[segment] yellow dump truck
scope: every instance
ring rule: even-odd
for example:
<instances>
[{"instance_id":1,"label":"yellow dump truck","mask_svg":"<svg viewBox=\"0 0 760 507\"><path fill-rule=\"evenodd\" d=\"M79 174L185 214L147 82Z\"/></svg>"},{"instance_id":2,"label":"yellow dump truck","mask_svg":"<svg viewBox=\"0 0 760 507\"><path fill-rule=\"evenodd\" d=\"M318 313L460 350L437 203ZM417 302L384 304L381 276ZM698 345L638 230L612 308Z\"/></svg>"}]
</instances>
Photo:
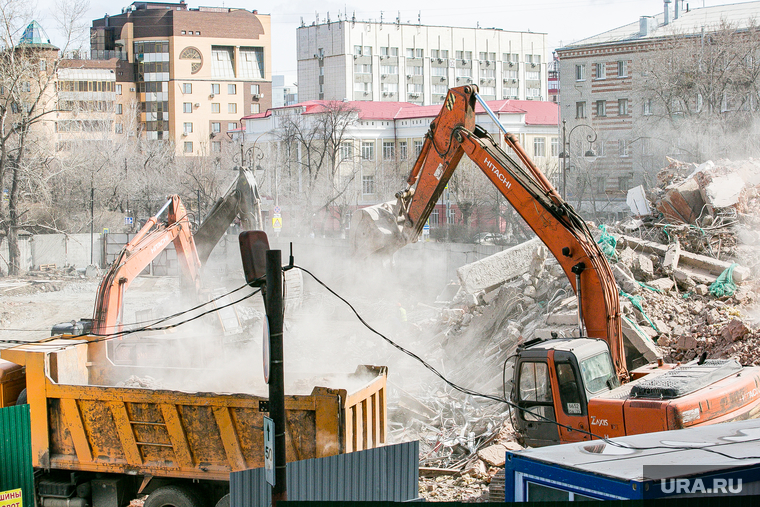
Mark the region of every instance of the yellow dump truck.
<instances>
[{"instance_id":1,"label":"yellow dump truck","mask_svg":"<svg viewBox=\"0 0 760 507\"><path fill-rule=\"evenodd\" d=\"M136 368L93 363L87 354L93 337L75 339L65 336L1 351L0 360L1 381L16 382L5 391L9 396L0 398L6 406L14 404L20 375L25 374L26 391L19 395L30 405L33 464L39 469L36 484L40 507L124 506L141 494L149 494L144 507L197 507L229 505L229 472L263 466L263 418L269 410L266 397L237 393L187 392L176 390L91 385L91 378L127 376ZM309 395L286 395L287 461L322 457L380 446L386 441L386 367L362 366L342 380L354 388L314 387ZM189 375L202 375L202 371L194 368Z\"/></svg>"}]
</instances>

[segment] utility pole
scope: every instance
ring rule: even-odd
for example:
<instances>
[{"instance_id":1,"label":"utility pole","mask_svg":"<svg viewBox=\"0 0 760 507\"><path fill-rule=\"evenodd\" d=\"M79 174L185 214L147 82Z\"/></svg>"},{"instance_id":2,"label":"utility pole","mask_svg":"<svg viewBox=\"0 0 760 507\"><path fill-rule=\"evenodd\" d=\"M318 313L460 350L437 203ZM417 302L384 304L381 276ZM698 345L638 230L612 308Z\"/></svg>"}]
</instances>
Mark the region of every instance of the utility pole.
<instances>
[{"instance_id":1,"label":"utility pole","mask_svg":"<svg viewBox=\"0 0 760 507\"><path fill-rule=\"evenodd\" d=\"M272 507L276 507L278 501L287 501L286 456L286 425L284 395L283 332L284 322L283 289L283 273L280 250L267 250L266 255L266 293L265 298L266 310L269 326L270 353L269 404L269 413L275 428L274 445L275 457L274 461L275 477L275 484L272 488Z\"/></svg>"},{"instance_id":2,"label":"utility pole","mask_svg":"<svg viewBox=\"0 0 760 507\"><path fill-rule=\"evenodd\" d=\"M91 225L90 230L91 228L90 235L91 235L90 242L90 247L91 252L90 259L90 265L93 265L94 259L94 183L92 178L91 181Z\"/></svg>"}]
</instances>

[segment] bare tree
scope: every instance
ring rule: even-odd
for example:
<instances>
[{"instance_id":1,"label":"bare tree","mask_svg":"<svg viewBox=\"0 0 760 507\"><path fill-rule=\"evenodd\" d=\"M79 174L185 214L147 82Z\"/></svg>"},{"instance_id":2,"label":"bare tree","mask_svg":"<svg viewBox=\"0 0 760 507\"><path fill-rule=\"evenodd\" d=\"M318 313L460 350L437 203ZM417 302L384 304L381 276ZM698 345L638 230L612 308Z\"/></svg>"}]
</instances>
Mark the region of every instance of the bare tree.
<instances>
[{"instance_id":1,"label":"bare tree","mask_svg":"<svg viewBox=\"0 0 760 507\"><path fill-rule=\"evenodd\" d=\"M634 93L641 102L643 120L639 123L633 137L650 138L654 141L650 149L662 155L674 155L697 162L716 157L742 157L756 155L760 150L757 121L760 107L760 27L751 19L747 26L740 29L723 21L716 29L697 34L672 34L642 53L635 70L642 78L634 81Z\"/></svg>"}]
</instances>

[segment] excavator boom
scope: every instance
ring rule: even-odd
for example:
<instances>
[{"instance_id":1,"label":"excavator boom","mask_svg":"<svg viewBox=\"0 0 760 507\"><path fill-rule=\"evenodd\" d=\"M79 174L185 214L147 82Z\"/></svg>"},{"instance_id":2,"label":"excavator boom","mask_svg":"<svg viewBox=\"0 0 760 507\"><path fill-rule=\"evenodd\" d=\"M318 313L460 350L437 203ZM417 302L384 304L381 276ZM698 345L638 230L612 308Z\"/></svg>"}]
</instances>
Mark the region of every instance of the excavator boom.
<instances>
[{"instance_id":1,"label":"excavator boom","mask_svg":"<svg viewBox=\"0 0 760 507\"><path fill-rule=\"evenodd\" d=\"M421 152L407 181L407 188L396 195L397 201L366 209L354 214L352 248L361 258L382 253L387 254L417 239L458 164L465 154L477 165L545 244L561 265L576 293L582 292L580 307L588 336L604 339L608 344L618 376L624 380L628 377L623 347L620 307L618 292L610 266L582 218L560 196L541 172L532 162L512 136L505 135L506 142L515 152L525 167L511 158L486 131L475 124L475 109L477 101L477 86L450 88L443 108L431 125Z\"/></svg>"}]
</instances>

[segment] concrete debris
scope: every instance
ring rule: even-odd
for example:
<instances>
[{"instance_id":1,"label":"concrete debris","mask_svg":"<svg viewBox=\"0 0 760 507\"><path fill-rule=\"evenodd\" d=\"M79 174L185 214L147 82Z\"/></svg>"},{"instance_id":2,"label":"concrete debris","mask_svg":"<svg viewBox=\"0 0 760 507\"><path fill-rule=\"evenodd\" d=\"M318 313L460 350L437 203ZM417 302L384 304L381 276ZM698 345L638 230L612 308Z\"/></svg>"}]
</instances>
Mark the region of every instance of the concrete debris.
<instances>
[{"instance_id":1,"label":"concrete debris","mask_svg":"<svg viewBox=\"0 0 760 507\"><path fill-rule=\"evenodd\" d=\"M490 290L504 283L525 273L538 262L534 257L535 248L543 244L537 238L490 256L484 259L462 266L456 271L462 290L468 293L475 293L481 290Z\"/></svg>"}]
</instances>

